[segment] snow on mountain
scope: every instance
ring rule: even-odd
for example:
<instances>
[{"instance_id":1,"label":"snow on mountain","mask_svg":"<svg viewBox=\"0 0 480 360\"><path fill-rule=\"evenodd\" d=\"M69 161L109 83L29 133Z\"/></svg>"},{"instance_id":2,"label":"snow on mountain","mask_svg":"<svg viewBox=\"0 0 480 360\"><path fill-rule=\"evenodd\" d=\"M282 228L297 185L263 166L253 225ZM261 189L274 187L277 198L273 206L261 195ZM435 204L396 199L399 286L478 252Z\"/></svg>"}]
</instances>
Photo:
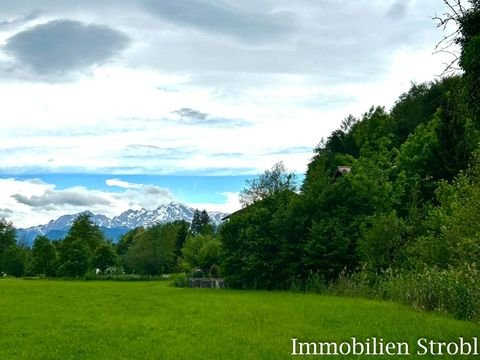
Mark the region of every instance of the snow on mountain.
<instances>
[{"instance_id":1,"label":"snow on mountain","mask_svg":"<svg viewBox=\"0 0 480 360\"><path fill-rule=\"evenodd\" d=\"M161 205L157 208L152 210L143 209L137 210L128 210L117 216L111 219L104 215L100 214L94 214L89 211L83 212L90 215L92 222L99 226L104 233L113 234L119 237L127 231L141 226L148 227L158 223L165 223L180 220L192 221L195 209L179 203L172 202L170 203ZM33 241L38 235L44 235L53 239L61 238L66 234L79 214L73 214L71 215L64 215L55 220L51 220L48 224L35 226L30 228L17 230L17 238L21 241L31 245ZM227 214L220 212L213 211L208 213L212 223L218 225Z\"/></svg>"}]
</instances>

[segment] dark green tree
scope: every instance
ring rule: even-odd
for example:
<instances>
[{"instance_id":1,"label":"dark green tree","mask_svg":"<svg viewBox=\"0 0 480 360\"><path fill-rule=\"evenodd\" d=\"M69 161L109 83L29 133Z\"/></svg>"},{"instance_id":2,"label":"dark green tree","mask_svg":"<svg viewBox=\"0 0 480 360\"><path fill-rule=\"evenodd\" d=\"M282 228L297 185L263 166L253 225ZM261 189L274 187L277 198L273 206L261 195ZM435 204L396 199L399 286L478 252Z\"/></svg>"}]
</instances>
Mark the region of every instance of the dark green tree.
<instances>
[{"instance_id":1,"label":"dark green tree","mask_svg":"<svg viewBox=\"0 0 480 360\"><path fill-rule=\"evenodd\" d=\"M60 247L59 266L57 274L62 277L81 277L85 275L88 269L89 261L91 254L90 249L87 244L81 238L67 241L63 241Z\"/></svg>"},{"instance_id":2,"label":"dark green tree","mask_svg":"<svg viewBox=\"0 0 480 360\"><path fill-rule=\"evenodd\" d=\"M302 238L296 231L296 224L302 224L301 220L293 216L291 208L298 195L291 190L284 190L255 203L230 216L229 220L220 229L223 251L222 271L230 286L240 288L284 289L289 287L291 283L301 272L300 266L303 253L301 242Z\"/></svg>"},{"instance_id":3,"label":"dark green tree","mask_svg":"<svg viewBox=\"0 0 480 360\"><path fill-rule=\"evenodd\" d=\"M16 276L23 276L25 269L25 264L26 260L24 251L18 248L16 244L16 232L13 223L9 222L4 218L0 218L0 272L4 272Z\"/></svg>"},{"instance_id":4,"label":"dark green tree","mask_svg":"<svg viewBox=\"0 0 480 360\"><path fill-rule=\"evenodd\" d=\"M210 220L209 216L206 210L199 211L197 208L194 213L191 225L191 229L190 230L193 235L202 234L212 233L213 232L213 228L211 227Z\"/></svg>"},{"instance_id":5,"label":"dark green tree","mask_svg":"<svg viewBox=\"0 0 480 360\"><path fill-rule=\"evenodd\" d=\"M187 221L183 220L177 220L172 223L172 224L176 229L177 231L177 235L175 243L175 252L177 259L181 256L181 251L186 241L189 234L189 231L190 225Z\"/></svg>"},{"instance_id":6,"label":"dark green tree","mask_svg":"<svg viewBox=\"0 0 480 360\"><path fill-rule=\"evenodd\" d=\"M202 226L201 217L201 212L197 209L196 209L193 215L192 221L191 225L190 230L192 234L199 234L201 230Z\"/></svg>"},{"instance_id":7,"label":"dark green tree","mask_svg":"<svg viewBox=\"0 0 480 360\"><path fill-rule=\"evenodd\" d=\"M27 261L27 253L25 249L14 245L5 249L1 261L0 266L3 272L16 277L22 277L25 273Z\"/></svg>"},{"instance_id":8,"label":"dark green tree","mask_svg":"<svg viewBox=\"0 0 480 360\"><path fill-rule=\"evenodd\" d=\"M107 243L105 243L97 247L93 255L92 260L92 264L94 268L98 268L103 272L109 267L113 267L116 263L117 257L113 248L113 246Z\"/></svg>"},{"instance_id":9,"label":"dark green tree","mask_svg":"<svg viewBox=\"0 0 480 360\"><path fill-rule=\"evenodd\" d=\"M155 275L171 272L174 268L176 264L176 243L178 232L176 227L171 224L157 224L141 232L136 235L133 244L126 253L124 261L127 268L136 273Z\"/></svg>"},{"instance_id":10,"label":"dark green tree","mask_svg":"<svg viewBox=\"0 0 480 360\"><path fill-rule=\"evenodd\" d=\"M83 213L78 216L75 220L70 229L64 241L67 243L75 241L81 241L87 245L91 255L99 245L105 242L104 236L99 227L92 222L88 213Z\"/></svg>"},{"instance_id":11,"label":"dark green tree","mask_svg":"<svg viewBox=\"0 0 480 360\"><path fill-rule=\"evenodd\" d=\"M0 257L4 251L8 248L16 244L16 232L13 223L9 222L4 218L0 218Z\"/></svg>"},{"instance_id":12,"label":"dark green tree","mask_svg":"<svg viewBox=\"0 0 480 360\"><path fill-rule=\"evenodd\" d=\"M58 260L57 252L56 248L48 238L44 236L38 236L35 240L33 245L32 252L32 262L31 264L33 273L37 275L42 274L51 277L56 275Z\"/></svg>"},{"instance_id":13,"label":"dark green tree","mask_svg":"<svg viewBox=\"0 0 480 360\"><path fill-rule=\"evenodd\" d=\"M116 245L116 251L118 255L123 257L127 252L129 248L133 245L137 236L145 230L143 227L139 227L134 229L130 230L123 235L121 237L119 241Z\"/></svg>"}]
</instances>

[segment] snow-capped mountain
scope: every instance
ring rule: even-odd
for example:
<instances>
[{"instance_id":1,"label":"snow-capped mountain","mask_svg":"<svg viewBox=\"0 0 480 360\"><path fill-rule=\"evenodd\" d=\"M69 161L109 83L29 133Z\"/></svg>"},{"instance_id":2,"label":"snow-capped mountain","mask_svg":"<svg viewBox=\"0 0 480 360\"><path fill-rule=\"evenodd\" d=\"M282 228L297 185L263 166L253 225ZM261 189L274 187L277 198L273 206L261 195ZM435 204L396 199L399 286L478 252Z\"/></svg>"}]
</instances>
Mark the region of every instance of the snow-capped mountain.
<instances>
[{"instance_id":1,"label":"snow-capped mountain","mask_svg":"<svg viewBox=\"0 0 480 360\"><path fill-rule=\"evenodd\" d=\"M83 212L90 215L91 221L100 227L106 237L111 239L115 242L125 233L129 230L139 227L148 227L158 223L163 223L172 222L178 220L192 221L195 209L179 203L170 203L161 205L157 208L152 210L143 209L137 210L128 210L117 216L111 219L104 215L100 214L94 214L89 211ZM48 224L17 230L17 238L26 244L31 245L36 237L43 234L53 240L63 238L68 232L74 221L79 214L73 214L71 215L64 215L55 220L51 220ZM208 213L212 223L218 225L227 214L221 212L213 211Z\"/></svg>"},{"instance_id":2,"label":"snow-capped mountain","mask_svg":"<svg viewBox=\"0 0 480 360\"><path fill-rule=\"evenodd\" d=\"M180 220L192 221L195 209L179 203L170 202L172 203L159 206L157 209L151 210L142 209L140 210L129 210L112 219L110 227L127 227L131 229L142 226L147 227L157 223L165 223ZM219 224L222 218L228 214L213 211L208 213L212 223Z\"/></svg>"}]
</instances>

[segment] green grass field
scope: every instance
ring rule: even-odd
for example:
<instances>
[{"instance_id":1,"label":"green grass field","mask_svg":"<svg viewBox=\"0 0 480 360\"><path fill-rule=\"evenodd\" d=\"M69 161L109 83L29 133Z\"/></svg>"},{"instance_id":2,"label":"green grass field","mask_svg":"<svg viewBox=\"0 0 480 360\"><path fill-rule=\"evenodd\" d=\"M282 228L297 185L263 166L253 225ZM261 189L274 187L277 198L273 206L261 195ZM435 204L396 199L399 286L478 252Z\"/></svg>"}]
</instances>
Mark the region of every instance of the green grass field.
<instances>
[{"instance_id":1,"label":"green grass field","mask_svg":"<svg viewBox=\"0 0 480 360\"><path fill-rule=\"evenodd\" d=\"M390 341L407 341L413 345L419 337L447 340L480 335L480 324L458 321L438 315L418 312L398 304L357 299L274 292L172 288L165 282L102 282L27 280L8 280L0 280L0 360L29 359L230 359L280 359L299 358L290 355L292 349L291 338L314 341L342 341L354 336L361 339L375 336ZM346 356L336 356L342 359L355 358ZM376 359L393 358L376 356Z\"/></svg>"}]
</instances>

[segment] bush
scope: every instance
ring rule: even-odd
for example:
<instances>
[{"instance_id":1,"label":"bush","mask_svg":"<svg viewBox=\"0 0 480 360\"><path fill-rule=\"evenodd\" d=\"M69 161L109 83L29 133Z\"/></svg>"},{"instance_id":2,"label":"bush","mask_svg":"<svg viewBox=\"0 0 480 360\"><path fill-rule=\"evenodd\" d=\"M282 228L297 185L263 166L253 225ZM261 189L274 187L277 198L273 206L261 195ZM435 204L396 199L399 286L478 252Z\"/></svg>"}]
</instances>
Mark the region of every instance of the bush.
<instances>
[{"instance_id":1,"label":"bush","mask_svg":"<svg viewBox=\"0 0 480 360\"><path fill-rule=\"evenodd\" d=\"M176 274L172 276L173 282L172 281L173 286L178 287L182 287L180 288L187 287L188 285L188 278L186 274L182 273L183 274Z\"/></svg>"}]
</instances>

